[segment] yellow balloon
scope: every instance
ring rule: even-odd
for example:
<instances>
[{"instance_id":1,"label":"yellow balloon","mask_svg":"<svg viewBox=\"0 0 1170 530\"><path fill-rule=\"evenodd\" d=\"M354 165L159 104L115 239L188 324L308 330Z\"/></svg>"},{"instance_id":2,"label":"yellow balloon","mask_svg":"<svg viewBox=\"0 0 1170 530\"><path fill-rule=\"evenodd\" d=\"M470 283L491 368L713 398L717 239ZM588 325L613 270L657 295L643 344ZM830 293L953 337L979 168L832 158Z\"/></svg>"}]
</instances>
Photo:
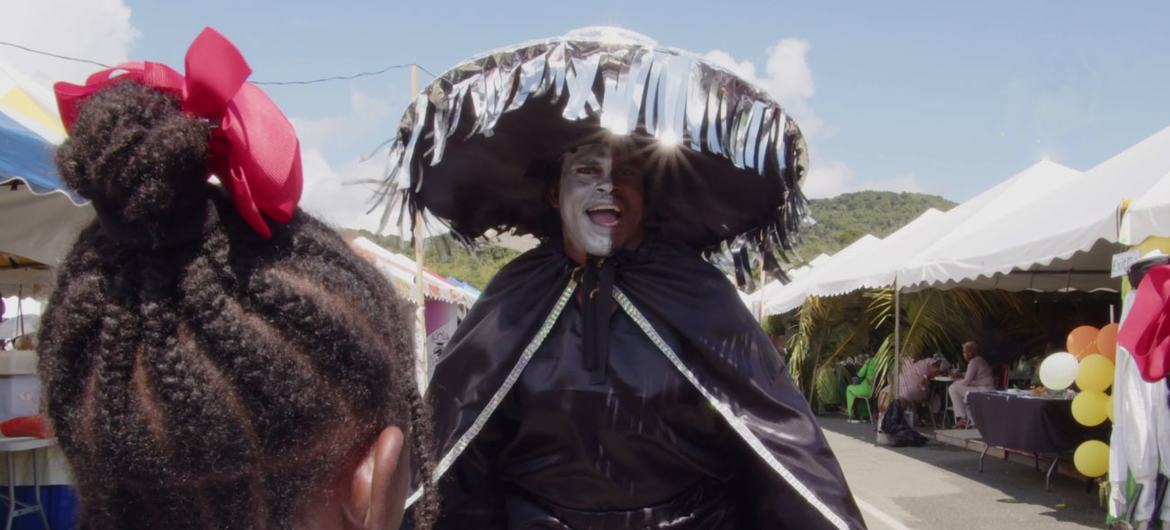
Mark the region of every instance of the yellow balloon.
<instances>
[{"instance_id":1,"label":"yellow balloon","mask_svg":"<svg viewBox=\"0 0 1170 530\"><path fill-rule=\"evenodd\" d=\"M1112 361L1100 354L1092 354L1081 359L1076 380L1077 386L1083 391L1097 391L1102 392L1111 386L1114 376L1114 366Z\"/></svg>"},{"instance_id":2,"label":"yellow balloon","mask_svg":"<svg viewBox=\"0 0 1170 530\"><path fill-rule=\"evenodd\" d=\"M1111 422L1114 421L1113 402L1113 395L1107 396L1105 404L1107 417Z\"/></svg>"},{"instance_id":3,"label":"yellow balloon","mask_svg":"<svg viewBox=\"0 0 1170 530\"><path fill-rule=\"evenodd\" d=\"M1108 472L1109 466L1109 447L1106 443L1096 440L1090 440L1083 443L1075 450L1074 457L1074 464L1077 470L1082 474L1088 477L1093 478L1103 476Z\"/></svg>"},{"instance_id":4,"label":"yellow balloon","mask_svg":"<svg viewBox=\"0 0 1170 530\"><path fill-rule=\"evenodd\" d=\"M1076 396L1072 402L1072 414L1077 423L1086 426L1091 427L1102 424L1107 417L1106 403L1108 397L1103 392L1095 391L1083 391Z\"/></svg>"}]
</instances>

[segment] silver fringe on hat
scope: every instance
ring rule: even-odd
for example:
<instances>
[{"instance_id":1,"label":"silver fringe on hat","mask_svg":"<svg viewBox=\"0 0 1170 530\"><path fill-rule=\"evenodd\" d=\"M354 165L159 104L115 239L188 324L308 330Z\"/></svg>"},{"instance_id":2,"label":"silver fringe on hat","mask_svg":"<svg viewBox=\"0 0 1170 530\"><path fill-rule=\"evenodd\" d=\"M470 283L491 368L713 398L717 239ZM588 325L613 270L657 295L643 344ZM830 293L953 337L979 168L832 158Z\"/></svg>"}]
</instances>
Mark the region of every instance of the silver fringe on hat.
<instances>
[{"instance_id":1,"label":"silver fringe on hat","mask_svg":"<svg viewBox=\"0 0 1170 530\"><path fill-rule=\"evenodd\" d=\"M380 201L388 206L382 220L384 229L394 210L404 214L422 208L417 196L426 178L427 169L443 161L449 142L460 128L468 104L475 120L465 138L477 135L492 136L501 117L522 108L530 100L548 97L563 103L563 119L571 122L592 119L610 133L648 136L665 145L675 145L721 158L736 169L781 176L784 198L766 223L712 244L737 251L747 243L765 253L765 262L775 250L791 248L790 238L803 219L807 203L798 188L806 173L808 156L805 141L796 123L763 91L732 73L689 52L660 46L640 34L614 28L586 28L555 38L534 41L492 51L464 61L434 80L419 94L402 117L399 134L390 147L389 169L380 191ZM484 234L457 234L468 241ZM399 225L411 218L400 214Z\"/></svg>"}]
</instances>

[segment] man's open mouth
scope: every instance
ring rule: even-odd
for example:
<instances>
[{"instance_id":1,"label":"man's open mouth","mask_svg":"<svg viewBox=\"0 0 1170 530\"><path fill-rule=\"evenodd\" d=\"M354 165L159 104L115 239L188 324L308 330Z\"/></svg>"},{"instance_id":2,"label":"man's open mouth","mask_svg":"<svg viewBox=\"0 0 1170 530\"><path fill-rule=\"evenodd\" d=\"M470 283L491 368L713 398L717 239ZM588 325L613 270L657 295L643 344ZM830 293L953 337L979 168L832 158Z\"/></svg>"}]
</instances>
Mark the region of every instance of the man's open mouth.
<instances>
[{"instance_id":1,"label":"man's open mouth","mask_svg":"<svg viewBox=\"0 0 1170 530\"><path fill-rule=\"evenodd\" d=\"M600 205L589 208L586 212L592 222L598 225L606 227L612 227L617 225L621 221L622 213L621 208L611 203L606 205Z\"/></svg>"}]
</instances>

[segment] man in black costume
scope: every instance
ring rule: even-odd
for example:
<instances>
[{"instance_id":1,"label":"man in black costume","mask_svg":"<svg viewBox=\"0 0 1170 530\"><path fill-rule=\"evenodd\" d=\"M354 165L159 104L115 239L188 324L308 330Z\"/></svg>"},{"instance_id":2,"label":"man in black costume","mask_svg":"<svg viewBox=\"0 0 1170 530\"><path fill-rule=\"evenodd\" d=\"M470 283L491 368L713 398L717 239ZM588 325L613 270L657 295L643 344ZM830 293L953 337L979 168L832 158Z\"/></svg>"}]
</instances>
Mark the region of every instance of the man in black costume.
<instances>
[{"instance_id":1,"label":"man in black costume","mask_svg":"<svg viewBox=\"0 0 1170 530\"><path fill-rule=\"evenodd\" d=\"M416 168L410 158L426 152L419 129L461 121L471 135L430 129L432 137L451 136L446 152L431 139L432 167L412 172L407 195L415 208L425 207L462 235L482 234L487 227L508 227L542 236L542 244L502 268L465 319L438 362L428 390L436 425L437 482L443 505L438 528L607 530L633 528L714 530L753 528L865 528L835 459L801 394L794 387L778 354L723 273L702 259L701 248L750 233L764 250L791 228L792 208L798 204L800 133L783 114L762 112L719 129L720 114L713 114L711 132L661 126L668 115L642 99L628 132L599 126L589 108L600 109L600 124L613 123L602 107L622 98L621 83L645 83L636 75L646 59L668 64L645 92L661 87L660 99L670 98L671 61L692 61L675 76L700 72L715 96L776 105L725 72L708 73L694 57L659 51L641 36L577 34L556 41L508 50L526 62L515 69L513 90L495 94L511 110L483 120L481 103L471 111L449 106L465 96L457 90L469 70L485 76L485 63L444 75L434 86L451 90L456 97L423 99L404 119L401 168ZM558 76L564 63L581 79L594 53L600 53L598 79L604 79L607 59L617 58L614 86ZM745 134L739 160L755 159L753 172L727 161L729 149L710 154L721 136L730 141L753 123L759 130ZM600 101L576 114L574 101L600 90Z\"/></svg>"}]
</instances>

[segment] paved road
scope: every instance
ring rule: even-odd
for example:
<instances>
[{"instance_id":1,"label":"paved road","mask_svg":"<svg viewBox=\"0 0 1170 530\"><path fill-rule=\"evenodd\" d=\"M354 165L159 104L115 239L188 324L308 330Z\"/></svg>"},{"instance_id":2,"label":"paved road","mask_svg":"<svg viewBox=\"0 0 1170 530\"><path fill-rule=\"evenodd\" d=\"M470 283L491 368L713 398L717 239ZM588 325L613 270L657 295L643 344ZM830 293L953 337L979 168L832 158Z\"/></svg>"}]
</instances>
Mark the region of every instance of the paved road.
<instances>
[{"instance_id":1,"label":"paved road","mask_svg":"<svg viewBox=\"0 0 1170 530\"><path fill-rule=\"evenodd\" d=\"M1053 477L1053 492L1044 491L1044 474L1022 464L1005 462L988 457L983 474L977 470L978 453L943 445L933 441L921 448L887 448L874 445L869 424L849 424L843 418L821 417L821 424L838 458L871 530L940 529L1001 529L1005 528L1056 529L1104 528L1105 510L1098 505L1096 485L1091 493L1086 493L1085 483L1064 477Z\"/></svg>"}]
</instances>

